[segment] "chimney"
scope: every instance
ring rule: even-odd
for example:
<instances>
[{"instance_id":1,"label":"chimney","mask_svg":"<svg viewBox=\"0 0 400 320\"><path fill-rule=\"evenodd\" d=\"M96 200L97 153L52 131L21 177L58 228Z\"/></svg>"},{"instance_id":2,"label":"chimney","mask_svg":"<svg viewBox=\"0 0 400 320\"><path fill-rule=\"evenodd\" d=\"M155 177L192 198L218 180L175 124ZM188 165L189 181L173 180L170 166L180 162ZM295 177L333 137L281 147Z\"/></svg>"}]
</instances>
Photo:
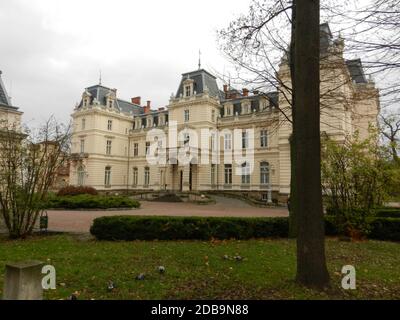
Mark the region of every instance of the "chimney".
<instances>
[{"instance_id":1,"label":"chimney","mask_svg":"<svg viewBox=\"0 0 400 320\"><path fill-rule=\"evenodd\" d=\"M223 87L224 92L227 93L228 91L228 85L226 84L224 84Z\"/></svg>"},{"instance_id":2,"label":"chimney","mask_svg":"<svg viewBox=\"0 0 400 320\"><path fill-rule=\"evenodd\" d=\"M147 101L147 105L143 107L144 109L144 113L146 114L150 113L151 107L151 101Z\"/></svg>"},{"instance_id":3,"label":"chimney","mask_svg":"<svg viewBox=\"0 0 400 320\"><path fill-rule=\"evenodd\" d=\"M249 93L249 90L245 88L243 88L242 92L243 90L243 96L247 97Z\"/></svg>"},{"instance_id":4,"label":"chimney","mask_svg":"<svg viewBox=\"0 0 400 320\"><path fill-rule=\"evenodd\" d=\"M131 98L131 102L134 104L139 105L141 105L141 97L139 96L137 97Z\"/></svg>"},{"instance_id":5,"label":"chimney","mask_svg":"<svg viewBox=\"0 0 400 320\"><path fill-rule=\"evenodd\" d=\"M158 111L164 111L166 109L164 107L160 107L159 109L158 107Z\"/></svg>"}]
</instances>

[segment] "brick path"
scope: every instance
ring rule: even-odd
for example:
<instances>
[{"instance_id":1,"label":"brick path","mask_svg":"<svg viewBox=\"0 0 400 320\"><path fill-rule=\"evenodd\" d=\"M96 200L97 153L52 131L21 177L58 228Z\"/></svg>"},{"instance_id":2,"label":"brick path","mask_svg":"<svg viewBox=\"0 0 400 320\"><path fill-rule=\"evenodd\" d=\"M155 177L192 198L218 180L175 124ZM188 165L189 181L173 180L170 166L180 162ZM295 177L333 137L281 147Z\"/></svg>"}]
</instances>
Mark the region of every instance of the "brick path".
<instances>
[{"instance_id":1,"label":"brick path","mask_svg":"<svg viewBox=\"0 0 400 320\"><path fill-rule=\"evenodd\" d=\"M105 216L123 215L174 216L209 216L220 217L224 216L241 217L277 217L288 216L288 212L286 208L261 208L253 207L242 201L238 200L220 197L216 197L217 203L210 205L199 205L188 203L171 203L149 202L143 201L140 209L125 211L48 211L49 219L49 230L56 231L79 232L88 232L93 220L98 217Z\"/></svg>"}]
</instances>

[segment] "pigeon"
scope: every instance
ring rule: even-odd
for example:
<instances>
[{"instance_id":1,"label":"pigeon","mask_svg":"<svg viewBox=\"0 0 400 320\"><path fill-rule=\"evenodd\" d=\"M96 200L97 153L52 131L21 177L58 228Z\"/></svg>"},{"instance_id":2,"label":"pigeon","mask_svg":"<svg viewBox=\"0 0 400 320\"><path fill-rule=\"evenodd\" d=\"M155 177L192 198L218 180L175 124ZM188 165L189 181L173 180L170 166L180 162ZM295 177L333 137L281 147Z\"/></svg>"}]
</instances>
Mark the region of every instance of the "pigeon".
<instances>
[{"instance_id":1,"label":"pigeon","mask_svg":"<svg viewBox=\"0 0 400 320\"><path fill-rule=\"evenodd\" d=\"M239 256L235 256L234 259L237 261L241 261L244 259L242 257L238 255Z\"/></svg>"},{"instance_id":2,"label":"pigeon","mask_svg":"<svg viewBox=\"0 0 400 320\"><path fill-rule=\"evenodd\" d=\"M108 284L107 289L109 292L113 291L116 287L115 283L113 281L109 281Z\"/></svg>"},{"instance_id":3,"label":"pigeon","mask_svg":"<svg viewBox=\"0 0 400 320\"><path fill-rule=\"evenodd\" d=\"M139 274L136 278L136 280L142 281L145 280L145 274L141 273L143 274Z\"/></svg>"},{"instance_id":4,"label":"pigeon","mask_svg":"<svg viewBox=\"0 0 400 320\"><path fill-rule=\"evenodd\" d=\"M78 300L77 295L75 294L70 294L72 295L68 297L68 300Z\"/></svg>"},{"instance_id":5,"label":"pigeon","mask_svg":"<svg viewBox=\"0 0 400 320\"><path fill-rule=\"evenodd\" d=\"M229 256L228 255L224 255L223 259L225 260L229 260Z\"/></svg>"},{"instance_id":6,"label":"pigeon","mask_svg":"<svg viewBox=\"0 0 400 320\"><path fill-rule=\"evenodd\" d=\"M164 274L165 272L165 267L164 266L160 266L159 265L158 270L160 274Z\"/></svg>"}]
</instances>

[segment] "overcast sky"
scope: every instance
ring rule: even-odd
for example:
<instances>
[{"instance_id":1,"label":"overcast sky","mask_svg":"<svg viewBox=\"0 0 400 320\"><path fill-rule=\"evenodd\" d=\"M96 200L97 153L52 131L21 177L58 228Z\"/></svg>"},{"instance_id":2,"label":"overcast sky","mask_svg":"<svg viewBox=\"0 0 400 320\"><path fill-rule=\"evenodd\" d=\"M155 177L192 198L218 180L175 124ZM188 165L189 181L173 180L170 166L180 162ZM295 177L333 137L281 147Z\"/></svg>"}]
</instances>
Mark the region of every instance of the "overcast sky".
<instances>
[{"instance_id":1,"label":"overcast sky","mask_svg":"<svg viewBox=\"0 0 400 320\"><path fill-rule=\"evenodd\" d=\"M24 113L24 122L29 123L41 122L53 114L63 120L68 120L70 115L84 88L98 83L99 70L102 70L103 85L118 89L118 98L127 99L141 95L143 101L152 100L154 108L167 105L171 93L177 90L182 73L197 69L199 48L202 52L202 66L207 69L223 70L226 63L217 48L216 31L228 25L230 21L241 13L246 13L250 0L211 0L193 1L171 0L166 1L156 0L137 1L119 0L18 0L4 1L0 2L0 68L3 72L2 77L14 105L18 106Z\"/></svg>"}]
</instances>

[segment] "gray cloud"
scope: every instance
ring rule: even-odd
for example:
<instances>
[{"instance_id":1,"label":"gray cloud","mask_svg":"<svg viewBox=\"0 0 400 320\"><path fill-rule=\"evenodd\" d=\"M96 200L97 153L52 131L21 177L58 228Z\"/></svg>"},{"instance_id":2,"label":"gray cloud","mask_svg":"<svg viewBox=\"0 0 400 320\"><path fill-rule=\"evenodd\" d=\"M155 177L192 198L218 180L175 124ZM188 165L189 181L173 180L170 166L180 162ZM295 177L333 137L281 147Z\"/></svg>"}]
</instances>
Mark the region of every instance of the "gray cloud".
<instances>
[{"instance_id":1,"label":"gray cloud","mask_svg":"<svg viewBox=\"0 0 400 320\"><path fill-rule=\"evenodd\" d=\"M0 2L0 68L3 72L3 79L9 91L12 83L12 92L13 104L19 107L24 113L24 121L28 123L40 122L55 114L60 120L67 121L84 88L97 83L100 69L103 75L103 84L118 89L119 98L126 99L140 95L144 100L151 100L154 107L166 106L171 93L176 91L182 73L197 68L198 50L201 47L203 54L203 65L222 70L224 62L215 45L215 30L226 25L232 18L247 7L248 2L240 1L235 4L227 0L217 2L209 0L204 1L204 6L194 11L192 7L183 5L182 1L160 2L151 1L144 4L118 0L114 1L110 11L110 3L102 6L102 1L96 1L97 6L92 10L93 1L85 0L79 1L16 0ZM160 5L160 11L151 10Z\"/></svg>"}]
</instances>

